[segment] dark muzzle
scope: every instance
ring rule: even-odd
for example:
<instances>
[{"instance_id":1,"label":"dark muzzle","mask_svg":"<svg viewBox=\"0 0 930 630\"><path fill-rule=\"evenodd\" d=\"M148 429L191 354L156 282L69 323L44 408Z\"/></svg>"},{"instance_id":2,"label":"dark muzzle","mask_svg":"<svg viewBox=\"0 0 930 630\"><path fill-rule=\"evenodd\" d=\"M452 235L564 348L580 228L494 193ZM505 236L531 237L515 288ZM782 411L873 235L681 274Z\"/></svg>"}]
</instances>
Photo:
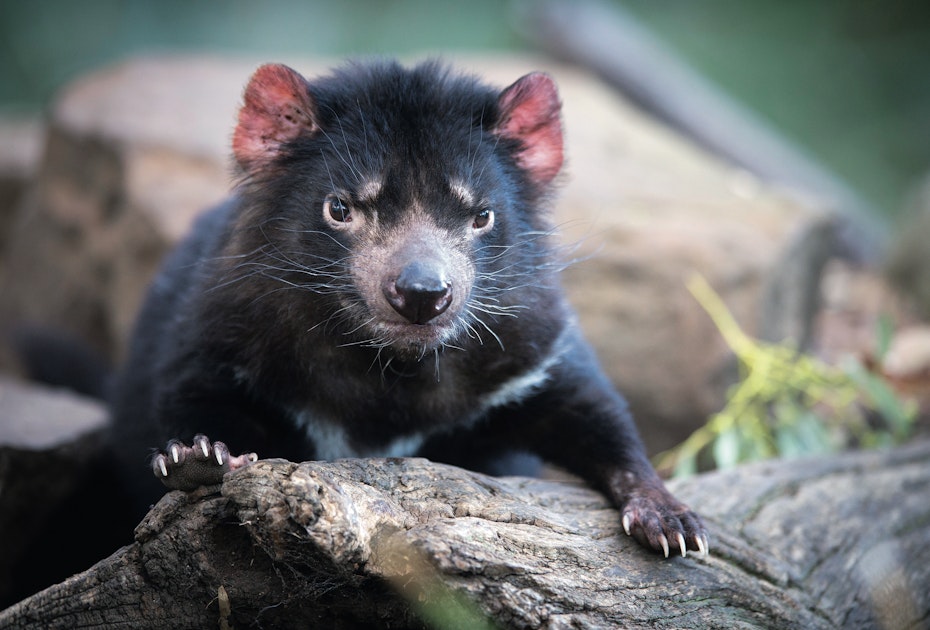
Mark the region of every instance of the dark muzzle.
<instances>
[{"instance_id":1,"label":"dark muzzle","mask_svg":"<svg viewBox=\"0 0 930 630\"><path fill-rule=\"evenodd\" d=\"M393 309L412 324L425 324L444 312L452 302L452 285L441 265L429 262L413 261L405 266L395 280L387 280L382 287L383 294Z\"/></svg>"}]
</instances>

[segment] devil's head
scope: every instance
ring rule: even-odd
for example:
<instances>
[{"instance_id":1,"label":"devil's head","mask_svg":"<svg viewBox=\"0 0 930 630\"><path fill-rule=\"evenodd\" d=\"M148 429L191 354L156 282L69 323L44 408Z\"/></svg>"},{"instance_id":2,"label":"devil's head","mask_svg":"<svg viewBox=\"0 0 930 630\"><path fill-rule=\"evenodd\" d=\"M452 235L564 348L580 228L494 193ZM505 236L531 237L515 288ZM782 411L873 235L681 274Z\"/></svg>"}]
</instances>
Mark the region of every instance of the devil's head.
<instances>
[{"instance_id":1,"label":"devil's head","mask_svg":"<svg viewBox=\"0 0 930 630\"><path fill-rule=\"evenodd\" d=\"M563 162L559 99L554 83L546 74L528 74L501 92L469 78L453 75L440 65L429 63L407 70L395 64L355 65L312 83L285 65L267 65L257 69L246 90L233 141L234 157L243 177L243 208L226 252L230 264L224 283L247 278L256 302L280 292L301 296L282 305L289 320L305 317L305 329L324 328L347 345L367 345L410 356L469 339L496 338L495 323L533 306L521 298L521 289L530 286L546 255L544 237L549 223L539 208Z\"/></svg>"}]
</instances>

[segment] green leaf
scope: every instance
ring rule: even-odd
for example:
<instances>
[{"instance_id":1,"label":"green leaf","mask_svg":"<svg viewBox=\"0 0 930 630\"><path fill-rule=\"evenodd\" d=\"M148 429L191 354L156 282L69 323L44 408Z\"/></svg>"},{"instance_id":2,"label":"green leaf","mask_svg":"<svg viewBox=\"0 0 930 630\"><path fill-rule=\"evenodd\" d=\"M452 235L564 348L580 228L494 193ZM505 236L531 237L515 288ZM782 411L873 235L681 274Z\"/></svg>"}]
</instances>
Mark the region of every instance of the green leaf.
<instances>
[{"instance_id":1,"label":"green leaf","mask_svg":"<svg viewBox=\"0 0 930 630\"><path fill-rule=\"evenodd\" d=\"M803 441L798 434L796 426L791 426L781 425L775 428L775 438L778 452L780 456L787 459L796 458L805 455L807 452Z\"/></svg>"},{"instance_id":2,"label":"green leaf","mask_svg":"<svg viewBox=\"0 0 930 630\"><path fill-rule=\"evenodd\" d=\"M805 454L813 454L831 452L835 450L831 437L824 424L823 420L812 411L808 411L800 415L797 422L797 431L798 437L802 443Z\"/></svg>"},{"instance_id":3,"label":"green leaf","mask_svg":"<svg viewBox=\"0 0 930 630\"><path fill-rule=\"evenodd\" d=\"M894 325L893 318L886 313L878 317L876 324L876 358L880 364L885 358L890 347L894 332Z\"/></svg>"},{"instance_id":4,"label":"green leaf","mask_svg":"<svg viewBox=\"0 0 930 630\"><path fill-rule=\"evenodd\" d=\"M712 450L714 459L719 469L726 469L731 468L740 462L740 434L736 428L731 427L721 432L713 443Z\"/></svg>"},{"instance_id":5,"label":"green leaf","mask_svg":"<svg viewBox=\"0 0 930 630\"><path fill-rule=\"evenodd\" d=\"M869 371L857 361L851 361L844 365L844 370L863 392L870 407L879 413L882 418L886 421L894 434L899 438L906 437L909 433L916 415L913 405L908 405L902 402L895 393L881 377Z\"/></svg>"},{"instance_id":6,"label":"green leaf","mask_svg":"<svg viewBox=\"0 0 930 630\"><path fill-rule=\"evenodd\" d=\"M674 469L673 476L677 478L691 476L697 473L697 468L696 457L693 455L686 455L678 457Z\"/></svg>"}]
</instances>

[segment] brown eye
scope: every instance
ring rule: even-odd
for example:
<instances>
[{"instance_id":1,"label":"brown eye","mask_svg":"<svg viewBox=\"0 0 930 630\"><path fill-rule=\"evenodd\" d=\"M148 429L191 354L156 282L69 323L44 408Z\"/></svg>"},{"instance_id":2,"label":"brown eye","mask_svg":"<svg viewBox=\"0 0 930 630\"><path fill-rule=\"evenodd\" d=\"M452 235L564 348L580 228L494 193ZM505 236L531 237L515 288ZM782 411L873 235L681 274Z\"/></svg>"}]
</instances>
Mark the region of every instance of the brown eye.
<instances>
[{"instance_id":1,"label":"brown eye","mask_svg":"<svg viewBox=\"0 0 930 630\"><path fill-rule=\"evenodd\" d=\"M475 215L472 227L476 230L484 230L489 228L493 222L493 211L486 209Z\"/></svg>"},{"instance_id":2,"label":"brown eye","mask_svg":"<svg viewBox=\"0 0 930 630\"><path fill-rule=\"evenodd\" d=\"M347 203L337 195L330 193L326 198L324 202L324 215L333 221L340 223L347 223L352 221L351 209Z\"/></svg>"}]
</instances>

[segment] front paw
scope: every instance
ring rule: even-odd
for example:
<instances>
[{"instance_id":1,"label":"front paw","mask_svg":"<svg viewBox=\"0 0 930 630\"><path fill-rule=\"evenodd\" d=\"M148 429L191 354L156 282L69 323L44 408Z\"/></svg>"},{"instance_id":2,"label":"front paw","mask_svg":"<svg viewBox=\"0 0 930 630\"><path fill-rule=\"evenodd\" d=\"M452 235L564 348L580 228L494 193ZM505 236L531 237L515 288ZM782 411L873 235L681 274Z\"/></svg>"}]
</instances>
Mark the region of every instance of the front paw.
<instances>
[{"instance_id":1,"label":"front paw","mask_svg":"<svg viewBox=\"0 0 930 630\"><path fill-rule=\"evenodd\" d=\"M686 556L687 550L697 551L703 558L708 552L708 534L701 518L686 506L677 500L663 488L642 488L631 493L621 509L621 521L624 531L644 546L658 552L662 552L667 559L671 553Z\"/></svg>"},{"instance_id":2,"label":"front paw","mask_svg":"<svg viewBox=\"0 0 930 630\"><path fill-rule=\"evenodd\" d=\"M205 435L196 435L190 447L177 440L170 441L163 452L156 453L151 461L154 474L168 488L189 491L204 486L220 484L225 473L248 465L258 460L255 452L232 457L225 443L217 441L212 443Z\"/></svg>"}]
</instances>

